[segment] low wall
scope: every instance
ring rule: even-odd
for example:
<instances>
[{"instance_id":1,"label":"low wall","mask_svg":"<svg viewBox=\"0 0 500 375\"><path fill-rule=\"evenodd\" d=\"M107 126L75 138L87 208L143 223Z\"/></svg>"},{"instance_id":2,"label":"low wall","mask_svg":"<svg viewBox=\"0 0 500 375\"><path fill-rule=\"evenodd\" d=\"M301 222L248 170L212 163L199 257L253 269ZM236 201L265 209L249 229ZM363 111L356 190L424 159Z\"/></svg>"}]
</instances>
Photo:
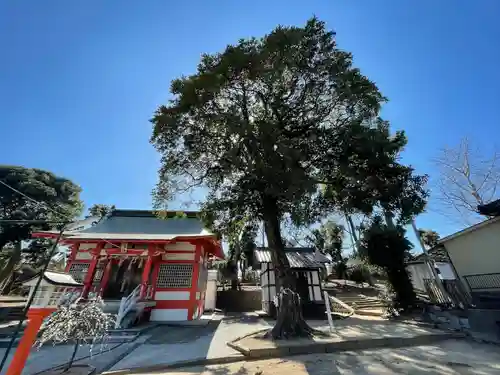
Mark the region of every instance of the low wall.
<instances>
[{"instance_id":1,"label":"low wall","mask_svg":"<svg viewBox=\"0 0 500 375\"><path fill-rule=\"evenodd\" d=\"M217 291L216 307L219 309L224 310L228 312L246 312L260 310L262 309L262 304L261 289L255 290L242 290L240 291L236 290Z\"/></svg>"}]
</instances>

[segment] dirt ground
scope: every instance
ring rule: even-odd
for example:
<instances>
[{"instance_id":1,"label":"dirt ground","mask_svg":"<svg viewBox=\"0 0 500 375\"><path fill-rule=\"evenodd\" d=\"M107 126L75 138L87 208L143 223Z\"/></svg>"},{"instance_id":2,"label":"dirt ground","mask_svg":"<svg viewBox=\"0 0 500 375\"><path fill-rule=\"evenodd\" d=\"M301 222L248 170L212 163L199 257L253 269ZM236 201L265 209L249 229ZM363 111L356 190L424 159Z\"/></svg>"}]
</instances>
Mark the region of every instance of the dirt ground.
<instances>
[{"instance_id":1,"label":"dirt ground","mask_svg":"<svg viewBox=\"0 0 500 375\"><path fill-rule=\"evenodd\" d=\"M427 346L393 349L386 349L355 352L349 352L326 354L314 354L284 358L257 361L239 362L230 364L174 370L162 373L167 375L394 375L398 374L417 375L487 375L500 374L500 351L497 347L484 344L477 344L464 341L451 340L434 346Z\"/></svg>"}]
</instances>

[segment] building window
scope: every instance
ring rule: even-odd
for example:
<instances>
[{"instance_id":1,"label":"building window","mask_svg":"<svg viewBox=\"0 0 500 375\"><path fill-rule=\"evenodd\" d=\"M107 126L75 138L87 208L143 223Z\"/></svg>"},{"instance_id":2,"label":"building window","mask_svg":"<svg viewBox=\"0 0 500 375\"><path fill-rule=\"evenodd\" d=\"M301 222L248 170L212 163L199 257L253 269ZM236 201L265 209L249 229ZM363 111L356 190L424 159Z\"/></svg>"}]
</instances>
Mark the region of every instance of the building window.
<instances>
[{"instance_id":1,"label":"building window","mask_svg":"<svg viewBox=\"0 0 500 375\"><path fill-rule=\"evenodd\" d=\"M193 264L161 264L159 270L156 285L157 288L191 288L192 284Z\"/></svg>"},{"instance_id":2,"label":"building window","mask_svg":"<svg viewBox=\"0 0 500 375\"><path fill-rule=\"evenodd\" d=\"M70 265L69 273L73 278L76 282L83 283L86 275L87 275L90 265L90 263L74 263ZM94 286L99 284L103 276L104 269L104 265L101 263L96 266L93 282Z\"/></svg>"},{"instance_id":3,"label":"building window","mask_svg":"<svg viewBox=\"0 0 500 375\"><path fill-rule=\"evenodd\" d=\"M91 263L72 263L69 269L69 273L73 278L76 282L83 283L84 280L89 268L90 264Z\"/></svg>"}]
</instances>

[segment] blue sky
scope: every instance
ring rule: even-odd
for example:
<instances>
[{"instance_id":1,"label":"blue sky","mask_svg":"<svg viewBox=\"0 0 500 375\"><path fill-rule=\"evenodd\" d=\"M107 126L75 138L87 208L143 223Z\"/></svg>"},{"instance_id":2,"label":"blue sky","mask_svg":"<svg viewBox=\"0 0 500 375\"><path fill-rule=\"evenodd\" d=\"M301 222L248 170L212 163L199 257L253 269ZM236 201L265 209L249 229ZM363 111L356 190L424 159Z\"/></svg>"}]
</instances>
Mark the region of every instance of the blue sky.
<instances>
[{"instance_id":1,"label":"blue sky","mask_svg":"<svg viewBox=\"0 0 500 375\"><path fill-rule=\"evenodd\" d=\"M395 129L406 129L409 140L403 160L415 166L419 172L433 174L431 159L442 145L457 143L461 136L468 135L486 149L500 134L498 115L500 78L500 22L500 0L383 1L255 0L248 2L223 0L149 1L34 1L3 0L0 4L0 131L1 137L0 162L47 169L71 179L82 186L85 204L109 203L121 208L151 208L150 192L156 180L158 157L149 142L151 127L148 121L156 107L168 98L169 81L177 76L193 72L201 53L218 51L241 37L260 36L279 24L303 24L311 15L316 15L337 31L339 47L353 52L356 65L377 84L390 101L382 112ZM418 225L448 234L459 228L434 212L432 199L427 213L418 218Z\"/></svg>"}]
</instances>

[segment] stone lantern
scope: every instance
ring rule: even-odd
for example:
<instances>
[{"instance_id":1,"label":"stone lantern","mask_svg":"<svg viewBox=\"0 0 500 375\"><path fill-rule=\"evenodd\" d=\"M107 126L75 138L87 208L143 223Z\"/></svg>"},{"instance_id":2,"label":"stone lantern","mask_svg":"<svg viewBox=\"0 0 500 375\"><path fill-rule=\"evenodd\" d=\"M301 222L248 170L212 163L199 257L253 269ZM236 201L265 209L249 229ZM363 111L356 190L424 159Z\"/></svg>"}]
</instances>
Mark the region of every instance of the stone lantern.
<instances>
[{"instance_id":1,"label":"stone lantern","mask_svg":"<svg viewBox=\"0 0 500 375\"><path fill-rule=\"evenodd\" d=\"M23 283L23 286L30 288L28 301L33 297L32 302L27 313L27 317L28 323L13 358L7 371L6 375L21 375L32 346L35 341L40 328L45 318L58 309L59 305L70 303L78 298L83 288L83 284L76 282L70 274L50 271L46 271L36 291L35 289L39 275Z\"/></svg>"}]
</instances>

